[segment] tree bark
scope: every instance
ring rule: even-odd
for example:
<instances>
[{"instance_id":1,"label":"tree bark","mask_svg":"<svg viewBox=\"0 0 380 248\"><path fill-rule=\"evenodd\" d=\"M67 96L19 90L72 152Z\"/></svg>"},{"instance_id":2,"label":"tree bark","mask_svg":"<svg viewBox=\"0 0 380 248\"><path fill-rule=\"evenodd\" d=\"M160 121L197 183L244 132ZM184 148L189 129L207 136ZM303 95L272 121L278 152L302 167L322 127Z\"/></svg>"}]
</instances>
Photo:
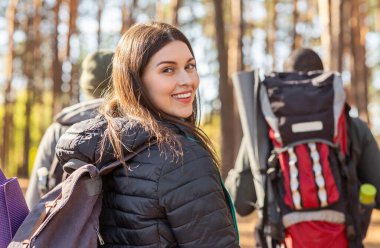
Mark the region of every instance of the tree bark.
<instances>
[{"instance_id":1,"label":"tree bark","mask_svg":"<svg viewBox=\"0 0 380 248\"><path fill-rule=\"evenodd\" d=\"M61 110L62 106L61 88L62 68L62 63L59 55L58 40L59 32L58 34L59 16L59 11L62 1L63 0L56 0L56 3L53 10L54 12L54 31L52 35L52 51L53 55L52 70L53 85L52 90L53 99L52 104L52 112L53 116L59 112Z\"/></svg>"},{"instance_id":2,"label":"tree bark","mask_svg":"<svg viewBox=\"0 0 380 248\"><path fill-rule=\"evenodd\" d=\"M347 103L351 106L355 105L353 89L352 70L352 63L353 63L352 59L353 57L351 53L351 41L352 37L351 32L351 1L349 0L342 0L342 21L345 25L342 26L343 51L343 55L344 61L348 61L344 68L345 70L349 70L351 74L351 79L350 83L348 87L346 87L347 91L346 99Z\"/></svg>"},{"instance_id":3,"label":"tree bark","mask_svg":"<svg viewBox=\"0 0 380 248\"><path fill-rule=\"evenodd\" d=\"M331 64L330 66L331 58L331 41L332 43L331 34L331 26L330 5L330 1L332 0L319 0L318 3L319 11L319 15L321 20L322 30L321 39L321 43L323 50L324 54L323 59L324 69L327 70L331 70Z\"/></svg>"},{"instance_id":4,"label":"tree bark","mask_svg":"<svg viewBox=\"0 0 380 248\"><path fill-rule=\"evenodd\" d=\"M103 0L98 0L98 5L97 18L98 26L97 39L98 37L97 41L98 49L100 49L101 43L101 21L103 8L104 4Z\"/></svg>"},{"instance_id":5,"label":"tree bark","mask_svg":"<svg viewBox=\"0 0 380 248\"><path fill-rule=\"evenodd\" d=\"M331 10L334 10L334 18L331 18L331 49L330 53L331 55L330 60L331 70L342 72L343 64L343 51L344 47L343 34L342 30L343 28L343 0L331 0Z\"/></svg>"},{"instance_id":6,"label":"tree bark","mask_svg":"<svg viewBox=\"0 0 380 248\"><path fill-rule=\"evenodd\" d=\"M41 25L40 27L41 22L44 17L42 9L43 7L42 0L35 0L34 3L36 7L36 13L34 23L35 41L34 56L33 70L34 74L33 76L34 88L34 93L33 91L34 96L38 94L41 96L33 98L33 104L36 105L36 103L40 107L44 106L44 97L42 97L45 93L45 87L44 83L46 76L46 72L43 66L41 45L43 41L41 33ZM46 124L41 117L38 120L38 127L39 133L44 133L46 128Z\"/></svg>"},{"instance_id":7,"label":"tree bark","mask_svg":"<svg viewBox=\"0 0 380 248\"><path fill-rule=\"evenodd\" d=\"M214 0L214 15L216 42L218 54L219 72L219 98L221 102L221 159L223 167L222 176L226 177L227 173L233 166L239 147L242 135L240 120L234 97L232 82L229 78L229 74L242 70L243 66L242 51L242 45L243 23L241 19L242 17L242 1L231 1L231 7L233 23L229 36L228 46L227 48L225 37L226 38L223 5L226 1Z\"/></svg>"},{"instance_id":8,"label":"tree bark","mask_svg":"<svg viewBox=\"0 0 380 248\"><path fill-rule=\"evenodd\" d=\"M4 111L2 137L3 142L0 151L0 156L2 168L6 169L5 168L8 161L9 141L10 134L13 121L13 105L14 97L12 94L13 65L14 55L14 39L13 39L15 28L15 17L18 0L10 0L7 10L8 30L8 52L6 56L5 63L5 78L4 89L5 87L4 96Z\"/></svg>"},{"instance_id":9,"label":"tree bark","mask_svg":"<svg viewBox=\"0 0 380 248\"><path fill-rule=\"evenodd\" d=\"M170 0L169 4L165 5L161 0L158 1L156 1L156 20L169 23L175 26L178 26L178 11L181 5L182 1L180 0Z\"/></svg>"},{"instance_id":10,"label":"tree bark","mask_svg":"<svg viewBox=\"0 0 380 248\"><path fill-rule=\"evenodd\" d=\"M135 22L134 16L133 15L132 10L136 9L138 5L138 0L133 0L132 4L133 5L128 7L125 1L122 6L122 22L121 35L123 35Z\"/></svg>"},{"instance_id":11,"label":"tree bark","mask_svg":"<svg viewBox=\"0 0 380 248\"><path fill-rule=\"evenodd\" d=\"M367 3L363 0L351 0L351 49L352 59L351 68L352 90L354 103L358 109L359 117L368 123L369 123L369 118L367 109L368 105L368 69L366 65L366 59L365 38L367 33L367 29L364 22L366 14L363 7Z\"/></svg>"},{"instance_id":12,"label":"tree bark","mask_svg":"<svg viewBox=\"0 0 380 248\"><path fill-rule=\"evenodd\" d=\"M232 87L228 80L228 59L227 46L225 40L225 26L223 12L223 5L224 1L218 0L213 0L215 29L216 43L218 53L217 57L219 66L219 98L221 102L221 161L223 166L227 164L227 161L232 161L232 155L226 144L230 141L233 145L233 124L231 120L233 120L233 112L231 107L233 103L232 91ZM225 169L223 172L223 178L225 174Z\"/></svg>"},{"instance_id":13,"label":"tree bark","mask_svg":"<svg viewBox=\"0 0 380 248\"><path fill-rule=\"evenodd\" d=\"M40 22L40 16L34 18L38 12L41 3L40 0L35 0L33 6L28 6L35 11L28 14L27 18L28 18L27 24L25 28L25 32L27 35L27 40L25 50L23 54L24 56L23 61L24 61L23 65L24 73L27 79L25 110L24 116L25 120L23 143L23 160L21 167L19 167L17 172L18 176L24 177L28 177L28 173L29 151L31 141L30 137L31 123L31 111L33 103L34 89L33 85L34 81L33 79L34 63L34 52L36 35L35 28Z\"/></svg>"},{"instance_id":14,"label":"tree bark","mask_svg":"<svg viewBox=\"0 0 380 248\"><path fill-rule=\"evenodd\" d=\"M71 47L70 43L72 35L77 33L77 28L76 23L78 14L77 10L78 6L78 0L69 0L69 16L68 27L69 27L66 39L66 50L65 59L63 59L71 64L70 79L70 91L69 98L70 102L69 104L71 105L79 102L79 88L77 74L76 70L77 66L73 64L70 54L71 54Z\"/></svg>"},{"instance_id":15,"label":"tree bark","mask_svg":"<svg viewBox=\"0 0 380 248\"><path fill-rule=\"evenodd\" d=\"M296 28L297 24L299 21L299 15L298 4L298 0L293 0L293 39L292 50L294 50L298 48L302 47L302 36L297 34Z\"/></svg>"},{"instance_id":16,"label":"tree bark","mask_svg":"<svg viewBox=\"0 0 380 248\"><path fill-rule=\"evenodd\" d=\"M226 111L232 112L228 115L232 115L232 119L225 119L224 122L229 122L232 128L224 131L222 134L226 138L221 145L225 148L222 154L222 161L224 167L223 176L226 177L229 170L233 168L243 134L241 126L239 113L235 98L235 94L232 82L231 74L244 70L243 61L243 45L242 40L244 27L243 22L243 0L234 0L230 2L231 8L232 27L229 32L228 49L228 84L230 89L228 98L231 99L231 103L227 107ZM223 158L223 154L226 154L224 160Z\"/></svg>"},{"instance_id":17,"label":"tree bark","mask_svg":"<svg viewBox=\"0 0 380 248\"><path fill-rule=\"evenodd\" d=\"M182 2L181 0L171 0L170 4L171 14L170 23L173 25L178 27L179 26L178 17L178 12Z\"/></svg>"},{"instance_id":18,"label":"tree bark","mask_svg":"<svg viewBox=\"0 0 380 248\"><path fill-rule=\"evenodd\" d=\"M276 23L277 17L277 12L275 7L277 3L277 0L272 0L274 1L268 1L266 2L267 8L267 42L266 51L272 58L271 70L275 68L276 60L275 48L276 34L277 27Z\"/></svg>"}]
</instances>

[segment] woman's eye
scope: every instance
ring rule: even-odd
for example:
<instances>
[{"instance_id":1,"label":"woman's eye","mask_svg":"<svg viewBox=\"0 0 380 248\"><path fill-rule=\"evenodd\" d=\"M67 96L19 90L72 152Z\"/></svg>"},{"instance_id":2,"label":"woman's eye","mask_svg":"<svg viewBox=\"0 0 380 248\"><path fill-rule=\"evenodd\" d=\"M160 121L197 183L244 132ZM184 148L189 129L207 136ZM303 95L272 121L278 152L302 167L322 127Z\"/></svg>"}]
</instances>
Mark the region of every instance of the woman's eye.
<instances>
[{"instance_id":1,"label":"woman's eye","mask_svg":"<svg viewBox=\"0 0 380 248\"><path fill-rule=\"evenodd\" d=\"M167 67L163 69L163 72L166 73L170 73L174 71L175 70L171 67Z\"/></svg>"},{"instance_id":2,"label":"woman's eye","mask_svg":"<svg viewBox=\"0 0 380 248\"><path fill-rule=\"evenodd\" d=\"M186 67L186 69L191 70L196 68L196 65L194 64L188 64Z\"/></svg>"}]
</instances>

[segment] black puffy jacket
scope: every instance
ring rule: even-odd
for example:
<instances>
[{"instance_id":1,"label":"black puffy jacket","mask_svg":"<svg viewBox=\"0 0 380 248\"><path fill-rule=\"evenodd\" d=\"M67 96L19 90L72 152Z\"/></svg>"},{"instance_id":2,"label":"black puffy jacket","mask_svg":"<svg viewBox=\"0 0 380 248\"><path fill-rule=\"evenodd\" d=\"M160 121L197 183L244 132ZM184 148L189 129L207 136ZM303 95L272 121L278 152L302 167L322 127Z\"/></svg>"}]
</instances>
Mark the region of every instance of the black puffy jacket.
<instances>
[{"instance_id":1,"label":"black puffy jacket","mask_svg":"<svg viewBox=\"0 0 380 248\"><path fill-rule=\"evenodd\" d=\"M133 158L128 163L128 169L121 167L105 177L104 182L103 206L100 221L100 229L102 237L107 244L101 247L137 247L141 248L160 247L212 247L216 248L239 247L232 217L221 182L218 170L214 166L210 155L194 140L186 136L183 128L172 126L172 130L178 134L183 147L184 155L180 161L167 157L160 152L157 145L153 145ZM107 124L102 118L96 118L73 125L62 137L57 144L57 154L62 164L77 159L103 167L115 160L111 147L107 143L105 152L100 160L100 142ZM149 135L136 123L129 122L124 119L118 119L118 123L122 130L122 140L126 154L149 141Z\"/></svg>"}]
</instances>

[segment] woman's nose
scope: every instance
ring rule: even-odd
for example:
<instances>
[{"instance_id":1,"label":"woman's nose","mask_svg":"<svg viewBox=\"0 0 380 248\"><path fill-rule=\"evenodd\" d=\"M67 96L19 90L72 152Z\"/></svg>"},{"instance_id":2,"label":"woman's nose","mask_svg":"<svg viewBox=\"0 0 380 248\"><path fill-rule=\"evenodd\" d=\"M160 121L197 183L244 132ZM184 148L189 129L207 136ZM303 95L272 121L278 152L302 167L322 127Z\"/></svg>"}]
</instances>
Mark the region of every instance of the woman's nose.
<instances>
[{"instance_id":1,"label":"woman's nose","mask_svg":"<svg viewBox=\"0 0 380 248\"><path fill-rule=\"evenodd\" d=\"M187 71L183 70L185 71L181 71L181 72L178 79L178 84L182 85L191 84L193 80L192 78Z\"/></svg>"}]
</instances>

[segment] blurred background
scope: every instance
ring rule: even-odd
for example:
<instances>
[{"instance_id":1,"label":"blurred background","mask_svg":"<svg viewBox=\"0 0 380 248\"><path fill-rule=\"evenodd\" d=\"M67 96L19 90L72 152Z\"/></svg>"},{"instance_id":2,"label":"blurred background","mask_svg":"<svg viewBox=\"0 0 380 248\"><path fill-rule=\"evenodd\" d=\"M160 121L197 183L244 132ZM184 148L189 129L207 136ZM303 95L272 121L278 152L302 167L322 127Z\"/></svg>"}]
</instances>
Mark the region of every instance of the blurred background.
<instances>
[{"instance_id":1,"label":"blurred background","mask_svg":"<svg viewBox=\"0 0 380 248\"><path fill-rule=\"evenodd\" d=\"M224 176L233 165L240 143L242 132L230 75L237 71L259 68L262 74L275 70L282 70L284 60L294 48L309 47L317 51L322 58L326 69L341 72L348 94L348 100L352 107L351 114L359 116L369 124L374 134L379 137L380 131L380 2L376 0L167 0L154 1L149 0L0 0L0 166L8 176L18 176L25 188L39 142L45 130L62 108L81 101L78 83L81 62L85 55L98 49L114 49L121 35L134 23L154 20L167 22L177 26L187 35L193 46L201 79L200 93L202 109L201 125L214 142L224 167ZM246 218L239 218L242 247L253 247L252 232L255 218L254 214ZM376 210L367 238L366 247L380 247L380 213Z\"/></svg>"},{"instance_id":2,"label":"blurred background","mask_svg":"<svg viewBox=\"0 0 380 248\"><path fill-rule=\"evenodd\" d=\"M81 61L86 54L102 48L114 49L120 37L133 23L153 20L164 21L178 26L189 38L193 45L201 80L200 94L202 101L202 114L201 123L216 145L226 172L232 167L240 142L242 133L230 75L237 71L259 68L263 74L273 70L282 70L283 61L295 47L312 47L322 56L326 69L342 72L343 80L349 91L349 101L352 107L352 114L357 115L369 123L375 135L380 135L380 16L380 1L374 0L202 0L0 0L0 164L6 174L28 178L40 138L56 113L64 107L80 101L78 81Z\"/></svg>"}]
</instances>

